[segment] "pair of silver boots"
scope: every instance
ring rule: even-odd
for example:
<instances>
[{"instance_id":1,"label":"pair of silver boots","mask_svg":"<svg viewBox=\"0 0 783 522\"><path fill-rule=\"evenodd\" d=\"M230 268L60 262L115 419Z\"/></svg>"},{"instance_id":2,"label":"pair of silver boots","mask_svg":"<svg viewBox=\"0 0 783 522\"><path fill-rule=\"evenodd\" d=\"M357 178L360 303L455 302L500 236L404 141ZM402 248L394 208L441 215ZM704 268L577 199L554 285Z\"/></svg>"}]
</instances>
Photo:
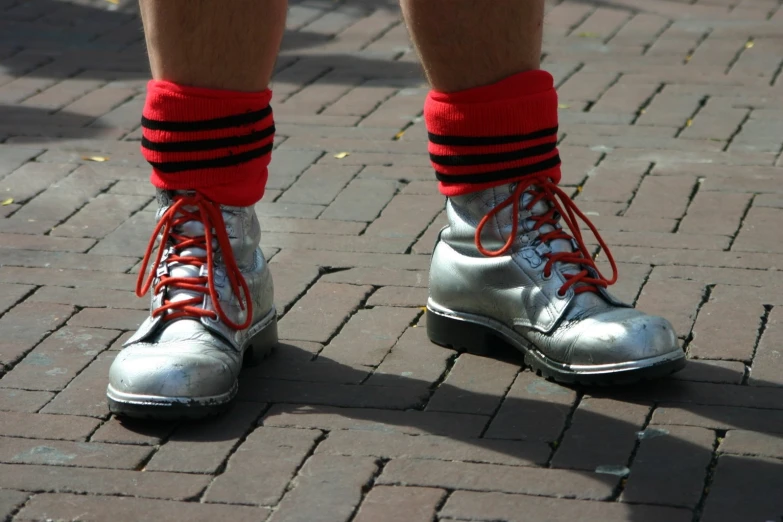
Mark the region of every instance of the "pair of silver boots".
<instances>
[{"instance_id":1,"label":"pair of silver boots","mask_svg":"<svg viewBox=\"0 0 783 522\"><path fill-rule=\"evenodd\" d=\"M433 342L480 354L501 341L520 350L531 369L556 381L588 385L628 383L667 375L682 368L686 361L670 323L663 318L646 315L615 299L605 288L617 277L607 280L597 271L581 237L576 216L585 217L552 182L534 185L512 184L446 200L448 224L441 232L432 257L426 331ZM107 395L111 411L120 415L154 418L198 418L221 412L237 394L239 373L244 363L263 358L278 341L272 279L259 246L260 228L253 208L219 206L196 194L159 191L158 221L138 280L137 295L152 289L151 314L120 352L111 367ZM155 239L161 244L152 262ZM566 222L571 233L565 232L560 222Z\"/></svg>"}]
</instances>

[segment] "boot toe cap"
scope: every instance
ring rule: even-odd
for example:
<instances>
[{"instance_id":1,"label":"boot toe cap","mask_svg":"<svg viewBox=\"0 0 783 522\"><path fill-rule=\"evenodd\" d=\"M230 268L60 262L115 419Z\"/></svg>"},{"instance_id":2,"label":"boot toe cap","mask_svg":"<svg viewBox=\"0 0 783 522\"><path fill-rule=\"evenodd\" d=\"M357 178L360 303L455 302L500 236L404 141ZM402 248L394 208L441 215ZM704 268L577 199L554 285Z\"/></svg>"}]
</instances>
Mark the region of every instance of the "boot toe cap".
<instances>
[{"instance_id":1,"label":"boot toe cap","mask_svg":"<svg viewBox=\"0 0 783 522\"><path fill-rule=\"evenodd\" d=\"M591 366L609 364L635 363L644 364L644 361L654 361L662 358L675 357L682 352L673 328L669 321L661 317L648 315L633 309L614 309L576 322L573 326L565 328L558 336L563 346L567 347L563 362L572 365L582 365Z\"/></svg>"},{"instance_id":2,"label":"boot toe cap","mask_svg":"<svg viewBox=\"0 0 783 522\"><path fill-rule=\"evenodd\" d=\"M237 378L230 365L220 353L197 353L171 343L171 346L151 345L133 345L121 351L110 368L109 377L109 388L119 399L159 401L184 402L192 401L201 402L212 400L218 401L234 392Z\"/></svg>"}]
</instances>

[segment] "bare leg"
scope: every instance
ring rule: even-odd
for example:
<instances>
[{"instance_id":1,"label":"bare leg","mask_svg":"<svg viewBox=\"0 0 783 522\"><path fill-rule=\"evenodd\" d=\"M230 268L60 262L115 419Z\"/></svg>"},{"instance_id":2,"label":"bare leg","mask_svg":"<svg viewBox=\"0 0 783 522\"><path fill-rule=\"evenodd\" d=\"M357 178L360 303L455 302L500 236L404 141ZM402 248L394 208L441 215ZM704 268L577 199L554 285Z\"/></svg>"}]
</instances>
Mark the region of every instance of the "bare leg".
<instances>
[{"instance_id":1,"label":"bare leg","mask_svg":"<svg viewBox=\"0 0 783 522\"><path fill-rule=\"evenodd\" d=\"M404 17L421 58L428 79L435 90L443 92L452 92L490 84L520 72L539 68L541 49L544 8L544 0L401 0Z\"/></svg>"},{"instance_id":2,"label":"bare leg","mask_svg":"<svg viewBox=\"0 0 783 522\"><path fill-rule=\"evenodd\" d=\"M153 78L191 86L252 92L266 89L270 79L285 26L287 0L232 0L228 3L209 0L140 0L141 9Z\"/></svg>"}]
</instances>

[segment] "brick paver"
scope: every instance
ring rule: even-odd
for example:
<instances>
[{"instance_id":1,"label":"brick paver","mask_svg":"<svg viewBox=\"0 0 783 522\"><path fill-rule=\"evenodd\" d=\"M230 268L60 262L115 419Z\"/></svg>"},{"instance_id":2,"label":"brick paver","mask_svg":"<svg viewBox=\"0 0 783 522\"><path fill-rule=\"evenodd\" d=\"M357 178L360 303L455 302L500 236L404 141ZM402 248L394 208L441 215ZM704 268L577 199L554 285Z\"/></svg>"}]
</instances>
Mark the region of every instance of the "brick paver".
<instances>
[{"instance_id":1,"label":"brick paver","mask_svg":"<svg viewBox=\"0 0 783 522\"><path fill-rule=\"evenodd\" d=\"M579 390L543 381L521 366L521 357L504 352L489 360L429 344L423 322L429 255L445 218L424 147L426 133L420 117L426 86L394 0L292 0L286 34L273 85L278 133L267 194L257 207L275 284L282 345L265 364L243 373L239 402L226 416L198 424L130 422L110 417L104 398L107 370L121 344L144 318L146 303L131 292L156 209L146 165L137 148L147 69L137 10L132 0L0 1L0 520L245 520L355 522L476 520L649 522L778 521L783 517L783 317L783 154L783 0L550 0L543 63L559 84L564 186L602 231L620 265L616 294L646 311L670 317L691 364L671 381L619 390Z\"/></svg>"}]
</instances>

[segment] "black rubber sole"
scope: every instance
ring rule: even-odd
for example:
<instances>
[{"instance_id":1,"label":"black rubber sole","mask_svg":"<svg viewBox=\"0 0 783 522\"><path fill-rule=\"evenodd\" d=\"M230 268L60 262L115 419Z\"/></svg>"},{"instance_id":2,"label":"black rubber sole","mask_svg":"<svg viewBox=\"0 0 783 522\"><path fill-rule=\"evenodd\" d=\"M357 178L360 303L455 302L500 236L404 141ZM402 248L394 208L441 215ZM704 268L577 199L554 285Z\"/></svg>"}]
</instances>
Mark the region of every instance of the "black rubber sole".
<instances>
[{"instance_id":1,"label":"black rubber sole","mask_svg":"<svg viewBox=\"0 0 783 522\"><path fill-rule=\"evenodd\" d=\"M119 401L107 396L109 408L112 413L120 417L126 417L138 419L173 421L187 421L200 420L221 415L231 408L239 386L235 385L225 401L205 404L194 401L190 403L178 402L141 402ZM278 343L277 322L275 318L270 324L251 339L243 357L243 367L250 367L258 365L271 354L274 348Z\"/></svg>"},{"instance_id":2,"label":"black rubber sole","mask_svg":"<svg viewBox=\"0 0 783 522\"><path fill-rule=\"evenodd\" d=\"M549 361L533 347L519 347L502 333L485 325L446 316L432 311L428 308L426 312L426 322L428 336L432 342L463 352L479 355L491 355L499 347L509 347L523 352L525 364L540 376L553 381L566 384L576 384L586 386L615 386L632 384L659 379L670 375L684 368L686 364L686 355L660 363L638 368L590 373L565 371L554 366L558 363Z\"/></svg>"}]
</instances>

